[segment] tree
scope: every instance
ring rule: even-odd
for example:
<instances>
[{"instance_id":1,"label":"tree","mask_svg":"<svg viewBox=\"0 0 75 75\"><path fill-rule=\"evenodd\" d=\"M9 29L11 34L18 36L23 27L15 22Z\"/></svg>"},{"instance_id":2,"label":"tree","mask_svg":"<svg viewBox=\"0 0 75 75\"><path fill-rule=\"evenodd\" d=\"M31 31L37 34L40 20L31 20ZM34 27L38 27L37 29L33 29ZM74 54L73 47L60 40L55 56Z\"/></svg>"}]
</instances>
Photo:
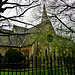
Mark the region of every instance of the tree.
<instances>
[{"instance_id":1,"label":"tree","mask_svg":"<svg viewBox=\"0 0 75 75\"><path fill-rule=\"evenodd\" d=\"M51 0L47 3L47 6L49 10L48 13L49 11L50 15L52 15L55 19L55 21L58 21L60 25L61 27L61 25L65 27L65 29L69 30L70 32L75 33L74 28L73 28L75 24L75 19L74 15L75 11L74 13L75 7L75 1L73 0L70 2L70 0L66 1L68 0L55 0L51 1Z\"/></svg>"},{"instance_id":2,"label":"tree","mask_svg":"<svg viewBox=\"0 0 75 75\"><path fill-rule=\"evenodd\" d=\"M0 19L1 27L8 26L10 26L11 21L19 22L20 23L26 25L24 26L30 25L35 26L33 24L27 23L23 21L24 15L29 9L39 6L40 5L39 1L40 2L39 0L24 0L26 1L22 0L15 0L11 2L12 1L6 0L2 1L2 0L0 2ZM46 4L48 8L48 13L49 13L48 17L50 18L54 17L52 18L57 18L52 21L58 20L56 21L60 23L72 32L75 33L75 32L72 26L74 23L75 25L74 9L75 11L75 2L72 0L70 3L70 0L66 1L68 0L43 0ZM14 12L15 10L14 15L10 16L3 16L2 12L3 13L6 13L7 11L8 10L11 12L8 14L12 14L12 12L10 11L14 10ZM62 19L65 17L70 21L72 22L67 22L67 23L62 21ZM6 21L8 25L4 24L3 26L4 21L6 24ZM69 23L72 24L71 26L68 26ZM43 4L42 0L41 2L41 6Z\"/></svg>"},{"instance_id":3,"label":"tree","mask_svg":"<svg viewBox=\"0 0 75 75\"><path fill-rule=\"evenodd\" d=\"M5 54L6 61L10 63L18 63L22 62L23 58L24 58L22 53L17 51L18 50L13 49L9 49Z\"/></svg>"},{"instance_id":4,"label":"tree","mask_svg":"<svg viewBox=\"0 0 75 75\"><path fill-rule=\"evenodd\" d=\"M50 18L50 20L52 23L54 25L55 29L57 29L61 31L63 30L60 30L61 29L61 27L65 29L64 32L70 31L69 32L75 33L75 29L74 28L75 26L74 26L75 25L75 14L74 13L75 13L74 9L75 10L75 1L74 0L71 0L71 1L69 0L67 1L67 0L47 0L45 1L45 5L46 5L47 13L48 14L48 18ZM38 11L42 12L39 9ZM39 16L39 18L43 16ZM37 17L38 20L38 17ZM34 8L34 9L36 9ZM34 10L35 11L35 10Z\"/></svg>"},{"instance_id":5,"label":"tree","mask_svg":"<svg viewBox=\"0 0 75 75\"><path fill-rule=\"evenodd\" d=\"M32 8L36 7L40 5L41 4L37 2L40 0L0 0L0 28L7 26L11 26L11 22L14 21L18 23L19 22L21 24L26 25L24 26L31 25L33 26L34 25L23 21L24 16L27 11ZM9 14L8 16L6 15ZM14 11L14 15L13 13ZM7 14L7 12L8 12L8 13ZM4 14L5 14L5 15L4 16Z\"/></svg>"},{"instance_id":6,"label":"tree","mask_svg":"<svg viewBox=\"0 0 75 75\"><path fill-rule=\"evenodd\" d=\"M8 27L8 28L12 27L12 23L14 22L16 22L14 23L18 25L19 23L22 27L22 25L25 27L29 25L31 26L35 26L32 24L27 22L26 23L24 19L25 17L25 13L31 9L36 7L39 6L40 6L39 0L0 0L0 29L5 28L3 27ZM20 34L16 33L17 34L14 33L4 32L0 30L0 36L2 36L8 38L9 38L10 43L11 45L11 43L10 37L14 36L12 37L16 36L17 36L17 37L20 41L22 44L23 42L25 39L24 40L26 34L27 35L32 34L30 33L24 33ZM23 36L23 39L20 38L20 35ZM4 35L1 35L2 34Z\"/></svg>"},{"instance_id":7,"label":"tree","mask_svg":"<svg viewBox=\"0 0 75 75\"><path fill-rule=\"evenodd\" d=\"M48 16L50 19L55 28L55 29L66 32L69 32L69 34L71 33L75 34L75 28L74 30L75 24L75 16L74 18L75 14L74 16L75 11L74 13L75 7L75 2L72 0L70 3L70 0L67 1L67 0L40 0L42 1L38 0L24 0L26 1L22 0L13 0L12 2L9 0L1 0L0 3L0 11L1 9L0 14L0 26L1 24L0 28L4 27L5 26L11 26L11 24L13 21L21 23L21 26L23 23L26 27L27 26L29 25L34 26L33 24L29 23L23 21L24 17L25 17L26 19L25 14L29 9L34 8L33 10L32 10L32 14L35 12L33 11L34 9L38 9L34 7L36 7L41 5L41 6L43 5L43 1L44 1L45 4L48 11L46 12L48 12ZM28 35L31 33L17 34L13 34L7 33L0 31L0 33L11 35ZM3 14L7 12L9 9L10 13L8 13L13 15L3 16ZM39 19L43 16L37 15L38 16L36 20L35 18L36 22L38 18ZM14 14L12 14L12 13L13 9L15 11ZM35 14L38 14L39 12L38 13L36 12ZM40 3L41 1L41 4Z\"/></svg>"}]
</instances>

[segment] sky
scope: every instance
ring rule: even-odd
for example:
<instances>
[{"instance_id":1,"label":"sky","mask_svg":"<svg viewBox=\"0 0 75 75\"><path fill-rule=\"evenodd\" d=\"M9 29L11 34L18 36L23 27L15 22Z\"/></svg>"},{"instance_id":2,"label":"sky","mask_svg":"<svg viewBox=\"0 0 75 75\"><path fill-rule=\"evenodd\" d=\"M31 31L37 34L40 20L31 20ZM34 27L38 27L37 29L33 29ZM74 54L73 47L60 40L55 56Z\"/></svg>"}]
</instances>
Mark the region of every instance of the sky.
<instances>
[{"instance_id":1,"label":"sky","mask_svg":"<svg viewBox=\"0 0 75 75\"><path fill-rule=\"evenodd\" d=\"M17 20L20 20L27 23L34 24L35 25L35 22L33 17L32 14L34 14L33 11L35 9L31 8L31 9L29 9L28 11L26 11L23 18L17 18ZM16 9L12 9L12 10L6 10L4 13L1 13L1 15L5 16L5 17L11 17L11 16L14 16L17 15L17 13L19 14L21 13L21 10L17 9L19 11L16 13ZM28 2L27 2L27 0L26 0L26 2L25 2L25 0L8 0L8 2L14 2L14 1L22 4L26 4L27 5ZM17 25L17 26L26 27L24 24L18 22L14 22L14 21L9 22L11 23L12 26L14 24ZM33 26L27 25L27 28L31 28ZM2 7L11 6L7 4L7 5L5 5ZM12 28L4 27L5 29L11 29ZM36 26L39 23L39 21L38 22L36 22ZM25 8L22 8L22 9L25 9ZM35 4L32 4L35 5ZM26 8L27 9L28 7ZM20 2L20 1L22 1ZM26 2L27 2L27 3ZM31 5L32 6L32 5ZM23 11L23 10L22 10Z\"/></svg>"},{"instance_id":2,"label":"sky","mask_svg":"<svg viewBox=\"0 0 75 75\"><path fill-rule=\"evenodd\" d=\"M18 18L18 20L20 19L20 20L22 20L23 22L30 23L36 25L40 23L40 20L39 19L35 21L35 18L33 18L35 16L36 13L35 12L37 12L37 8L35 7L35 9L32 8L32 9L29 9L27 12L26 11L23 18ZM1 14L8 17L8 16L13 16L13 15L16 15L16 10L14 9L13 10L7 10L4 13ZM25 25L17 22L15 22L13 21L11 22L12 26L13 24L17 25L17 26L26 27ZM14 1L18 1L18 3L24 4L24 3L27 4L25 1L25 0L22 0L22 1L21 0L9 0L9 2L14 2ZM70 4L75 1L75 0L66 0L68 4ZM63 22L65 22L67 24L68 21L67 21L67 18L64 18L64 15L63 18L62 18ZM51 1L51 4L54 0L45 0L46 1L46 5L48 3L48 1ZM29 25L27 25L27 28L33 27ZM58 24L58 22L55 24L52 22L53 25L56 26L56 24ZM18 10L19 11L18 14L22 12L20 10ZM69 25L73 24L70 22ZM7 29L10 29L10 28L6 27ZM42 9L42 6L41 6L41 9ZM58 0L59 2L60 0ZM19 1L21 1L21 2L19 2ZM39 0L42 1L42 0ZM9 5L6 5L9 6ZM42 4L42 2L41 3ZM56 0L57 1L57 0ZM5 7L5 6L4 6ZM25 8L24 8L25 9ZM69 12L68 13L69 13ZM35 14L34 13L35 13ZM54 19L53 19L54 20ZM51 20L52 21L52 20ZM5 27L4 28L5 28Z\"/></svg>"},{"instance_id":3,"label":"sky","mask_svg":"<svg viewBox=\"0 0 75 75\"><path fill-rule=\"evenodd\" d=\"M33 17L38 16L38 15L35 15L38 10L37 10L38 8L36 7L34 9L32 8L25 12L24 17L23 18L18 18L18 21L20 19L21 21L35 25L39 24L41 22L40 19L36 20L36 18ZM10 23L7 23L7 24L11 24L11 27L4 27L4 29L8 29L8 30L11 30L12 29L12 27L14 24L18 26L21 26L21 27L31 28L32 26L29 25L26 26L27 25L21 24L22 23L14 22L14 21L12 21ZM13 15L16 15L16 10L14 9L13 10L7 10L4 13L2 13L2 15L8 17L8 16L13 16ZM65 18L65 16L62 16L62 19L61 16L60 17L64 23L65 22L69 27L70 25L75 25L75 23L72 23L72 22L68 22L71 21L67 17ZM57 25L59 24L59 22L56 22L54 23L55 19L50 19L54 28L56 27L57 28ZM22 0L22 1L21 0L9 0L9 2L14 2L14 1L18 1L18 3L24 4L24 3L27 4L25 1L25 0ZM75 0L66 0L68 4L72 4L73 2L75 2ZM46 4L50 3L48 1L50 1L52 3L54 0L46 0ZM42 9L43 3L42 3L42 0L40 0L41 3L42 5L40 9L40 11ZM18 10L19 11L18 14L22 12L20 10ZM69 14L70 12L65 12ZM48 9L47 9L47 12L48 12ZM73 27L75 29L75 26ZM63 27L63 29L66 27ZM3 6L4 7L7 5ZM60 1L60 0L58 0L58 1ZM9 6L8 4L7 6ZM72 11L75 12L75 11ZM53 12L55 12L53 11ZM60 25L61 26L61 24ZM56 0L57 1L57 0ZM20 1L21 1L21 2ZM59 2L60 3L60 2ZM35 4L34 4L35 5ZM24 8L25 9L25 8ZM23 11L23 10L22 10ZM49 14L49 13L48 13ZM75 16L75 15L74 15ZM6 22L5 22L6 23ZM75 35L75 34L74 35Z\"/></svg>"},{"instance_id":4,"label":"sky","mask_svg":"<svg viewBox=\"0 0 75 75\"><path fill-rule=\"evenodd\" d=\"M17 20L20 20L24 22L33 24L32 21L31 23L32 19L31 15L32 9L28 9L30 10L26 11L23 18L17 18ZM3 24L5 25L6 24L11 24L11 27L4 27L4 29L8 29L8 30L12 28L12 24L13 26L14 24L18 26L25 27L26 27L24 24L18 22L10 21L10 23L9 22L5 22L5 23L4 22L0 23L0 25L4 25ZM4 13L1 13L2 16L9 17L17 15L16 11L16 9L11 9L13 10L5 10ZM14 0L10 0L7 2L12 2L16 1L17 2L18 1L19 4L19 1L21 1L21 4L26 4L27 6L27 3L25 3L25 0ZM22 13L20 12L22 11L18 9L17 10L18 10L18 14ZM28 28L32 27L33 26L27 25L27 29ZM3 7L9 6L11 5L6 4L8 5L4 5ZM24 9L25 9L25 8L24 7ZM30 20L31 21L29 21L29 20Z\"/></svg>"}]
</instances>

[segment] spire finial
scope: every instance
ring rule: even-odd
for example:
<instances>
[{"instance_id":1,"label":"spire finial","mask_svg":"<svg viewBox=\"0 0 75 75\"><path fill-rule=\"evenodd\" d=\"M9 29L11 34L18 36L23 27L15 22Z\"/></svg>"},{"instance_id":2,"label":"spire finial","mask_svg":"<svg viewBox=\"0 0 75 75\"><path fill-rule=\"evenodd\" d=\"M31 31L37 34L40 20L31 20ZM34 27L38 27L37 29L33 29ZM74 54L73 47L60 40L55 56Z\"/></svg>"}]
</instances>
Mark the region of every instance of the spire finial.
<instances>
[{"instance_id":1,"label":"spire finial","mask_svg":"<svg viewBox=\"0 0 75 75\"><path fill-rule=\"evenodd\" d=\"M48 21L47 12L46 11L45 2L43 5L43 9L42 18L41 22Z\"/></svg>"},{"instance_id":2,"label":"spire finial","mask_svg":"<svg viewBox=\"0 0 75 75\"><path fill-rule=\"evenodd\" d=\"M43 0L43 2L46 2L46 0Z\"/></svg>"},{"instance_id":3,"label":"spire finial","mask_svg":"<svg viewBox=\"0 0 75 75\"><path fill-rule=\"evenodd\" d=\"M46 1L47 0L43 0L44 5Z\"/></svg>"}]
</instances>

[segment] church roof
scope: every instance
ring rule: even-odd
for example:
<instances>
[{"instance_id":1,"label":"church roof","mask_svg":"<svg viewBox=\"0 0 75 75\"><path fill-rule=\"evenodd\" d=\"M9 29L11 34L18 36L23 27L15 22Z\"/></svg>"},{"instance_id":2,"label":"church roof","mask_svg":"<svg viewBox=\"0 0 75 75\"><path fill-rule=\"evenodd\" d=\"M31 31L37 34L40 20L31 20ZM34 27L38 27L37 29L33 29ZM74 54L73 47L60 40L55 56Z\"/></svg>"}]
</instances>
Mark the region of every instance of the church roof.
<instances>
[{"instance_id":1,"label":"church roof","mask_svg":"<svg viewBox=\"0 0 75 75\"><path fill-rule=\"evenodd\" d=\"M30 42L30 44L35 42L39 37L37 36L41 35L41 37L44 33L46 37L46 34L43 32L47 32L53 35L54 37L56 35L53 27L47 15L45 4L43 5L43 9L42 16L41 23L37 25L34 27L33 27L26 31L27 32L32 32L30 33L39 32L39 34L34 34L36 35L31 34L27 37L26 41L29 45Z\"/></svg>"}]
</instances>

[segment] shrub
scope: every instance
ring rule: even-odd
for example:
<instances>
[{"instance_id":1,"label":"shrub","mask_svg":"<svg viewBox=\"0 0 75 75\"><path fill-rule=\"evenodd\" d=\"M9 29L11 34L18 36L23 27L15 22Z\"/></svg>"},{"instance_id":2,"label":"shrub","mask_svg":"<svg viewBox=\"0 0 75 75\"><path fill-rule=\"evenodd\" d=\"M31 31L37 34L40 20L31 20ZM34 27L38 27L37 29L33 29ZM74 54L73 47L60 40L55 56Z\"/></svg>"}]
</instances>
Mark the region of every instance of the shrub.
<instances>
[{"instance_id":1,"label":"shrub","mask_svg":"<svg viewBox=\"0 0 75 75\"><path fill-rule=\"evenodd\" d=\"M9 63L18 63L22 62L23 58L23 54L20 52L19 52L15 49L9 49L5 54L6 61Z\"/></svg>"}]
</instances>

